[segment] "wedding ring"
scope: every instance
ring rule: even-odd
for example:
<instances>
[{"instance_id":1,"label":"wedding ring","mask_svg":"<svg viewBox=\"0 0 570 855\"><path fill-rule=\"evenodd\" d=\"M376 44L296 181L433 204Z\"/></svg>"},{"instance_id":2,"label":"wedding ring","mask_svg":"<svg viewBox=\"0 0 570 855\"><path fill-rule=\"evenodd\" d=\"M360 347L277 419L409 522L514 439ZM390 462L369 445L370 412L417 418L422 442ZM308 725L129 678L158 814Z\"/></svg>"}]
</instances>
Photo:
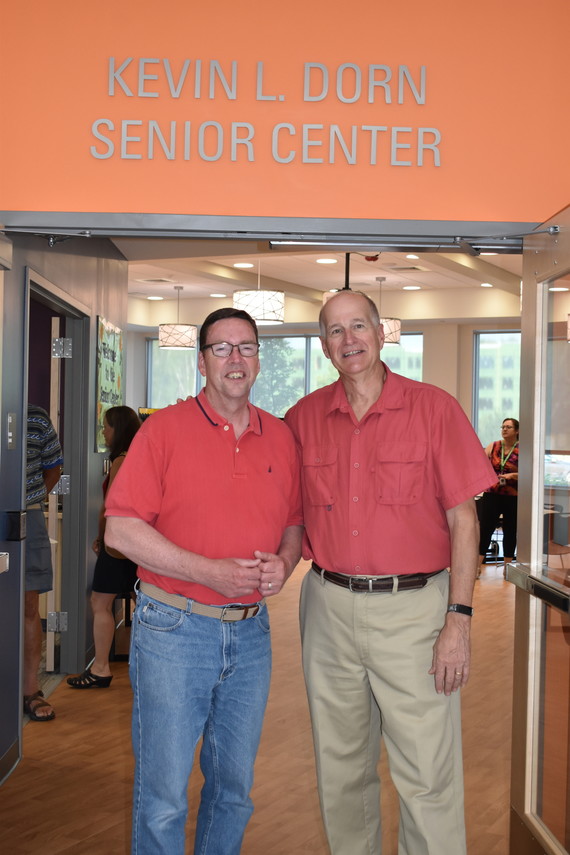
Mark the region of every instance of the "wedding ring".
<instances>
[{"instance_id":1,"label":"wedding ring","mask_svg":"<svg viewBox=\"0 0 570 855\"><path fill-rule=\"evenodd\" d=\"M455 674L457 676L462 676L462 671L456 671Z\"/></svg>"},{"instance_id":2,"label":"wedding ring","mask_svg":"<svg viewBox=\"0 0 570 855\"><path fill-rule=\"evenodd\" d=\"M272 584L270 581L268 584L268 589L271 590L272 588Z\"/></svg>"}]
</instances>

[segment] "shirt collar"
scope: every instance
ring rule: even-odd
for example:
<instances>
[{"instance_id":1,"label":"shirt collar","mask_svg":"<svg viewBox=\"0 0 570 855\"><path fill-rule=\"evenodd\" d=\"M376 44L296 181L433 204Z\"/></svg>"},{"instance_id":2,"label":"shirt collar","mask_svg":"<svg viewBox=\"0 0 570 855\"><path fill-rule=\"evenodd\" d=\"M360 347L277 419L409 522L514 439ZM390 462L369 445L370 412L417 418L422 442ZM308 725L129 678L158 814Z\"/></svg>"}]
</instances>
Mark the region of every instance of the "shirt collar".
<instances>
[{"instance_id":1,"label":"shirt collar","mask_svg":"<svg viewBox=\"0 0 570 855\"><path fill-rule=\"evenodd\" d=\"M215 427L221 427L230 424L228 420L215 411L208 400L203 388L196 397L195 400L200 410L206 419ZM262 435L262 421L258 410L248 400L249 420L249 424L247 430L251 430L258 435Z\"/></svg>"},{"instance_id":2,"label":"shirt collar","mask_svg":"<svg viewBox=\"0 0 570 855\"><path fill-rule=\"evenodd\" d=\"M382 362L386 376L380 396L368 411L380 413L388 409L401 409L404 405L403 385L401 376L393 373L387 365ZM345 390L340 378L330 386L326 412L329 414L336 410L347 413L350 409Z\"/></svg>"}]
</instances>

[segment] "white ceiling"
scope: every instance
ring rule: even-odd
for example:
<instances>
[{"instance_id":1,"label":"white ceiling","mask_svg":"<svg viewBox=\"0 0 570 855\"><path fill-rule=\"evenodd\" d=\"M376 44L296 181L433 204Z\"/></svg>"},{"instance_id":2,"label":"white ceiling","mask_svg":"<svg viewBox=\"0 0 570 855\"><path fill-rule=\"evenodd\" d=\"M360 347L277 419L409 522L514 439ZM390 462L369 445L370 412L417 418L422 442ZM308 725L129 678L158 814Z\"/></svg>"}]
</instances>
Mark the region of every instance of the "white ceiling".
<instances>
[{"instance_id":1,"label":"white ceiling","mask_svg":"<svg viewBox=\"0 0 570 855\"><path fill-rule=\"evenodd\" d=\"M259 270L261 287L274 287L300 299L316 300L322 291L343 287L345 280L345 251L296 247L287 251L271 249L267 242L228 240L204 240L115 237L113 241L129 262L129 295L138 297L161 296L168 300L176 298L175 284L183 286L180 299L207 298L213 293L231 295L233 291L242 288L257 287ZM482 255L466 255L458 253L417 252L418 258L410 259L407 253L385 252L363 249L350 252L350 287L378 295L380 289L397 291L408 285L419 285L423 291L472 288L486 282L515 294L519 293L523 256L510 254ZM250 270L237 270L233 265L243 261L254 263ZM337 264L317 264L317 258L336 258Z\"/></svg>"}]
</instances>

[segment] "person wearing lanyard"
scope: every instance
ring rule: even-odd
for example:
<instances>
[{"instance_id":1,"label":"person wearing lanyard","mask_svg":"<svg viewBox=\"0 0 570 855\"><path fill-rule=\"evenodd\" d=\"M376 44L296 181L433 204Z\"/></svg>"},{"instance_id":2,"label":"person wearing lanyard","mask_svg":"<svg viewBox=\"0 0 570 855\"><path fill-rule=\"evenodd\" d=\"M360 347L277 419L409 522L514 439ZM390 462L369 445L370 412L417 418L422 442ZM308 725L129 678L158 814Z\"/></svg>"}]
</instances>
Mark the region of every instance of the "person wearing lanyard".
<instances>
[{"instance_id":1,"label":"person wearing lanyard","mask_svg":"<svg viewBox=\"0 0 570 855\"><path fill-rule=\"evenodd\" d=\"M478 503L480 526L479 565L479 574L493 534L502 515L503 546L504 564L512 563L516 548L517 507L518 491L519 427L519 420L510 417L504 419L501 428L502 439L489 444L485 450L497 475L497 483L484 492Z\"/></svg>"}]
</instances>

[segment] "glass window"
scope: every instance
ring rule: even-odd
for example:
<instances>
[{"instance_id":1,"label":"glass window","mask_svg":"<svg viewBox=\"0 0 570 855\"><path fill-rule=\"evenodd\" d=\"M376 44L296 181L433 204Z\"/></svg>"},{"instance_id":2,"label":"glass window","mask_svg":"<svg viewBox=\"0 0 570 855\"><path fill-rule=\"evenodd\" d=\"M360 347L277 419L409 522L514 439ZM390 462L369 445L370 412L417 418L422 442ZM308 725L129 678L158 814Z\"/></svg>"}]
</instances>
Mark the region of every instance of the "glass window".
<instances>
[{"instance_id":1,"label":"glass window","mask_svg":"<svg viewBox=\"0 0 570 855\"><path fill-rule=\"evenodd\" d=\"M158 339L148 339L148 376L147 407L152 408L161 408L175 403L178 398L185 398L189 395L194 395L196 391L196 372L197 350L193 348L189 348L182 350L165 349L158 346Z\"/></svg>"},{"instance_id":2,"label":"glass window","mask_svg":"<svg viewBox=\"0 0 570 855\"><path fill-rule=\"evenodd\" d=\"M308 393L336 381L338 374L331 362L323 354L319 336L262 336L259 354L261 370L252 390L251 402L281 418L297 400ZM148 340L148 376L147 407L159 408L175 403L177 399L197 394L204 384L203 377L196 372L197 351L191 349L180 351L158 348L158 339ZM400 345L386 345L382 352L382 358L394 371L412 379L421 380L423 367L423 336L419 334L406 334L401 336Z\"/></svg>"},{"instance_id":3,"label":"glass window","mask_svg":"<svg viewBox=\"0 0 570 855\"><path fill-rule=\"evenodd\" d=\"M338 379L338 373L328 358L324 354L319 336L311 336L309 341L310 347L309 370L310 368L309 381L307 392L311 392L334 382Z\"/></svg>"},{"instance_id":4,"label":"glass window","mask_svg":"<svg viewBox=\"0 0 570 855\"><path fill-rule=\"evenodd\" d=\"M474 423L479 437L484 446L500 438L500 427L504 418L511 417L519 419L520 358L520 332L515 331L476 332L475 341ZM504 395L504 391L508 390L509 395Z\"/></svg>"},{"instance_id":5,"label":"glass window","mask_svg":"<svg viewBox=\"0 0 570 855\"><path fill-rule=\"evenodd\" d=\"M423 373L423 334L407 333L401 335L399 345L389 344L385 345L381 353L382 360L386 363L391 370L408 378L413 380L422 381Z\"/></svg>"},{"instance_id":6,"label":"glass window","mask_svg":"<svg viewBox=\"0 0 570 855\"><path fill-rule=\"evenodd\" d=\"M261 369L252 391L251 399L254 404L281 418L291 406L305 394L305 363L306 337L298 337L262 337L259 354Z\"/></svg>"}]
</instances>

